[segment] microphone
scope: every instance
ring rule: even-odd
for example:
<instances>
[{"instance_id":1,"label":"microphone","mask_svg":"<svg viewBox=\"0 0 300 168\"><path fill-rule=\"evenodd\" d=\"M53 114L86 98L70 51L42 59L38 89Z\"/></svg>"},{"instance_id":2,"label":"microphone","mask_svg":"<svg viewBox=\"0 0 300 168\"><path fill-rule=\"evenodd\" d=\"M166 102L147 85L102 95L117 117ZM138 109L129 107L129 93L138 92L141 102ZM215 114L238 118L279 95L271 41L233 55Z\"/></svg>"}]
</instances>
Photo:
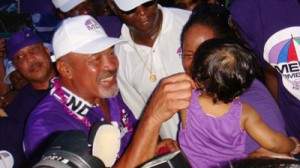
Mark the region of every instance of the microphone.
<instances>
[{"instance_id":1,"label":"microphone","mask_svg":"<svg viewBox=\"0 0 300 168\"><path fill-rule=\"evenodd\" d=\"M92 127L90 133L89 141L92 146L93 146L92 151L92 155L102 160L105 166L108 167L112 167L118 157L118 153L120 149L121 143L121 136L119 128L110 124L106 124L98 122L96 122Z\"/></svg>"},{"instance_id":2,"label":"microphone","mask_svg":"<svg viewBox=\"0 0 300 168\"><path fill-rule=\"evenodd\" d=\"M14 159L11 153L7 151L3 150L0 150L0 168L12 168L14 164Z\"/></svg>"}]
</instances>

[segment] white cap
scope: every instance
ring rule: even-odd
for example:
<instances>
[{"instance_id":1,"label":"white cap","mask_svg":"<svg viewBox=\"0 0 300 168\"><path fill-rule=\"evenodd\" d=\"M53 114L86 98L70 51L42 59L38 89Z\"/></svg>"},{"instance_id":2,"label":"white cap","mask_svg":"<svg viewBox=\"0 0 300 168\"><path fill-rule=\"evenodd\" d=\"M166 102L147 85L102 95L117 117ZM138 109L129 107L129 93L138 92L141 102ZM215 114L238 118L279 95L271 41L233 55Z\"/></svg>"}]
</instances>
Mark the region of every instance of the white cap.
<instances>
[{"instance_id":1,"label":"white cap","mask_svg":"<svg viewBox=\"0 0 300 168\"><path fill-rule=\"evenodd\" d=\"M12 72L16 70L12 62L13 61L8 61L6 65L6 74L4 78L4 83L7 84L11 84L10 78L9 77Z\"/></svg>"},{"instance_id":2,"label":"white cap","mask_svg":"<svg viewBox=\"0 0 300 168\"><path fill-rule=\"evenodd\" d=\"M124 11L129 11L137 7L146 2L151 1L153 0L114 0L114 1L119 8Z\"/></svg>"},{"instance_id":3,"label":"white cap","mask_svg":"<svg viewBox=\"0 0 300 168\"><path fill-rule=\"evenodd\" d=\"M52 0L52 2L56 8L58 8L63 12L67 12L69 11L79 4L87 0Z\"/></svg>"},{"instance_id":4,"label":"white cap","mask_svg":"<svg viewBox=\"0 0 300 168\"><path fill-rule=\"evenodd\" d=\"M84 54L92 54L100 52L118 43L123 42L123 40L116 38L108 37L101 25L92 17L88 15L81 15L75 17L64 19L60 27L56 31L54 35L52 43L53 45L54 56L56 60L65 55L71 52L79 53Z\"/></svg>"}]
</instances>

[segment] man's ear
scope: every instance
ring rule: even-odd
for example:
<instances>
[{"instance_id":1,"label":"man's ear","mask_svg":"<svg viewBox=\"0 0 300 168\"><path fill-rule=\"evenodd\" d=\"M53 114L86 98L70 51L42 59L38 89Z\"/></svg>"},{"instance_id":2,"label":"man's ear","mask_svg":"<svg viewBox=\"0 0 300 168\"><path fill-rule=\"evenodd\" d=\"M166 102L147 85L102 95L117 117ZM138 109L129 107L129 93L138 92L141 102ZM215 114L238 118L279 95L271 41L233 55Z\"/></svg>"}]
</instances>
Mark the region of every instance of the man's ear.
<instances>
[{"instance_id":1,"label":"man's ear","mask_svg":"<svg viewBox=\"0 0 300 168\"><path fill-rule=\"evenodd\" d=\"M51 53L48 47L44 46L45 51L49 56L50 58L51 54Z\"/></svg>"},{"instance_id":2,"label":"man's ear","mask_svg":"<svg viewBox=\"0 0 300 168\"><path fill-rule=\"evenodd\" d=\"M57 70L60 75L61 76L66 78L70 78L68 79L72 78L72 70L70 64L63 60L57 60L56 62L56 66Z\"/></svg>"},{"instance_id":3,"label":"man's ear","mask_svg":"<svg viewBox=\"0 0 300 168\"><path fill-rule=\"evenodd\" d=\"M107 0L107 3L111 10L115 15L118 15L116 7L113 1L114 0Z\"/></svg>"}]
</instances>

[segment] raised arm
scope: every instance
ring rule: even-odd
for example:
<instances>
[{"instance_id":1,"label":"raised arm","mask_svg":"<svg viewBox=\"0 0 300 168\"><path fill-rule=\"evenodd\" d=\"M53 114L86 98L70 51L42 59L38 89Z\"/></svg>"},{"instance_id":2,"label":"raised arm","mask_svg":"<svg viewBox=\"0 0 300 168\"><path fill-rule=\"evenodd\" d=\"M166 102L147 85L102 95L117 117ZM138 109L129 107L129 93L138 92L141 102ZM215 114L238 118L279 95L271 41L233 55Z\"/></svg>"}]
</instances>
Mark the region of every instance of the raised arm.
<instances>
[{"instance_id":1,"label":"raised arm","mask_svg":"<svg viewBox=\"0 0 300 168\"><path fill-rule=\"evenodd\" d=\"M187 108L189 104L192 93L193 82L189 76L184 73L180 73L175 75L168 77L162 80L155 91L150 99L142 117L139 124L132 141L124 154L115 166L116 168L121 167L123 168L128 167L132 168L137 166L154 157L157 144L157 140L159 136L160 126L161 128L162 123L170 118L179 110Z\"/></svg>"}]
</instances>

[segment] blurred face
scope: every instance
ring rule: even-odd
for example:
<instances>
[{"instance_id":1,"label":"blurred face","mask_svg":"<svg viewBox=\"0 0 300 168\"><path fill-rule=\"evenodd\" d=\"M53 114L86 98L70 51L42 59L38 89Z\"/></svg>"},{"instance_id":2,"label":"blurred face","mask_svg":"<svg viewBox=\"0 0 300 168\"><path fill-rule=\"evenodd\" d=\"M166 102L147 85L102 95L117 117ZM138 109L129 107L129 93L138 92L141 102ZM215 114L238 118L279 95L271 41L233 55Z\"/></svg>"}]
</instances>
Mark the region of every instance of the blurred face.
<instances>
[{"instance_id":1,"label":"blurred face","mask_svg":"<svg viewBox=\"0 0 300 168\"><path fill-rule=\"evenodd\" d=\"M215 36L213 30L210 28L209 27L198 24L194 24L186 31L183 37L183 60L182 58L184 68L186 72L190 73L190 70L193 58L196 51L198 47L199 46L205 41L209 39L215 38Z\"/></svg>"},{"instance_id":2,"label":"blurred face","mask_svg":"<svg viewBox=\"0 0 300 168\"><path fill-rule=\"evenodd\" d=\"M114 5L117 14L122 20L129 28L130 30L138 32L148 32L153 30L158 26L160 26L160 10L158 9L157 2L155 1L149 1L129 11L123 11L118 8L117 5Z\"/></svg>"},{"instance_id":3,"label":"blurred face","mask_svg":"<svg viewBox=\"0 0 300 168\"><path fill-rule=\"evenodd\" d=\"M50 53L48 49L41 44L34 44L29 46L25 47L20 50L14 55L12 60L15 67L29 82L29 83L38 82L42 82L49 79L49 78L53 72L53 69L52 64L50 60Z\"/></svg>"},{"instance_id":4,"label":"blurred face","mask_svg":"<svg viewBox=\"0 0 300 168\"><path fill-rule=\"evenodd\" d=\"M84 54L70 53L68 61L71 66L72 79L73 81L72 83L74 88L73 92L77 94L88 101L93 102L97 97L104 98L109 98L114 96L117 94L118 90L116 79L117 71L119 64L117 57L115 56L113 47L105 50L101 52L94 54Z\"/></svg>"},{"instance_id":5,"label":"blurred face","mask_svg":"<svg viewBox=\"0 0 300 168\"><path fill-rule=\"evenodd\" d=\"M16 70L12 72L9 77L13 87L15 90L19 90L23 88L28 82L26 79L19 71Z\"/></svg>"},{"instance_id":6,"label":"blurred face","mask_svg":"<svg viewBox=\"0 0 300 168\"><path fill-rule=\"evenodd\" d=\"M65 17L72 17L80 15L90 15L95 17L95 13L93 7L91 3L87 1L85 1L79 4L75 7L69 11L64 13Z\"/></svg>"}]
</instances>

